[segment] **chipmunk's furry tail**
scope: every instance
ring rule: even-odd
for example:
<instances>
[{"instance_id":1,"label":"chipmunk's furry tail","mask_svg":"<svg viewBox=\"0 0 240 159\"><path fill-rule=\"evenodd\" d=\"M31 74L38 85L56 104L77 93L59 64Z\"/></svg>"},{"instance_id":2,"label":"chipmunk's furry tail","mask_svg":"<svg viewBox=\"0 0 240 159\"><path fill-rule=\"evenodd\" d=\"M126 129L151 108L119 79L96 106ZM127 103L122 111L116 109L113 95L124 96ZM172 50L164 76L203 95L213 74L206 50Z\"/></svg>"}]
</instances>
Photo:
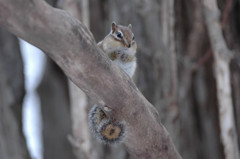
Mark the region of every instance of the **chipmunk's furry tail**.
<instances>
[{"instance_id":1,"label":"chipmunk's furry tail","mask_svg":"<svg viewBox=\"0 0 240 159\"><path fill-rule=\"evenodd\" d=\"M103 111L96 105L94 105L91 109L89 113L89 123L91 130L96 138L101 142L105 144L116 144L122 142L125 135L125 126L123 123L115 122L109 119Z\"/></svg>"}]
</instances>

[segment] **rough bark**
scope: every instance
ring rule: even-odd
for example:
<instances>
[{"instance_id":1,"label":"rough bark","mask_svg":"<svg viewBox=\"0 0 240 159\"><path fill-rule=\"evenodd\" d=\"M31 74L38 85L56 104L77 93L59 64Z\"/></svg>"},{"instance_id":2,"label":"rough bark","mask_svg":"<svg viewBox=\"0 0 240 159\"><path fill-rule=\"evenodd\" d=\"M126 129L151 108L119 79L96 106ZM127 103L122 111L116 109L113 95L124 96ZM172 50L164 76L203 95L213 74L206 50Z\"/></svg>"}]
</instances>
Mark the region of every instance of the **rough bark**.
<instances>
[{"instance_id":1,"label":"rough bark","mask_svg":"<svg viewBox=\"0 0 240 159\"><path fill-rule=\"evenodd\" d=\"M119 68L111 62L97 46L91 34L85 26L65 12L60 10L54 9L49 6L44 2L39 0L34 0L30 1L24 0L17 1L11 0L0 0L0 10L1 16L0 21L0 25L9 31L31 43L43 50L58 64L69 78L87 94L91 97L95 99L100 106L107 105L111 111L106 114L117 120L125 120L128 132L124 142L133 158L180 158L171 141L165 128L157 122L152 105L146 100L129 77Z\"/></svg>"},{"instance_id":2,"label":"rough bark","mask_svg":"<svg viewBox=\"0 0 240 159\"><path fill-rule=\"evenodd\" d=\"M19 48L18 39L14 36L4 30L0 27L0 159L17 159L15 158L23 159L28 159L30 158L22 131L22 105L24 94L25 94L24 87L23 65Z\"/></svg>"}]
</instances>

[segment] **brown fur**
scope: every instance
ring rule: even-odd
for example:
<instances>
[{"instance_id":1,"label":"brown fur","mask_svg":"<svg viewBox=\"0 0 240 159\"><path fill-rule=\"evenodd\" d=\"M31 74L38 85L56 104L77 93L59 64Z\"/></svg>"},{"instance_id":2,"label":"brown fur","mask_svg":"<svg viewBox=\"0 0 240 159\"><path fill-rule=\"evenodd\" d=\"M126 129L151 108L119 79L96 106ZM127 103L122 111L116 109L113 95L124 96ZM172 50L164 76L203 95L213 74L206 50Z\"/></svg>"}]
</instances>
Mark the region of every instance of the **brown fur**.
<instances>
[{"instance_id":1,"label":"brown fur","mask_svg":"<svg viewBox=\"0 0 240 159\"><path fill-rule=\"evenodd\" d=\"M105 131L102 131L101 134L106 138L110 140L117 138L118 138L121 130L119 127L112 125L110 125L110 124L106 126Z\"/></svg>"}]
</instances>

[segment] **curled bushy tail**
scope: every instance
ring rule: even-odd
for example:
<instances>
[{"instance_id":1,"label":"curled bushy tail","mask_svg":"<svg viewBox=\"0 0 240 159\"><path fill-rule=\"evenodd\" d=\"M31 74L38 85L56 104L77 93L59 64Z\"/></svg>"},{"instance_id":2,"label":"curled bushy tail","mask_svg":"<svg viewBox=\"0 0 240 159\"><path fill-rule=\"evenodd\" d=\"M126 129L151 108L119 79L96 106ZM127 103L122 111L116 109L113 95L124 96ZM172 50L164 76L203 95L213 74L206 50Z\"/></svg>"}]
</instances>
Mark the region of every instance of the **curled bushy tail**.
<instances>
[{"instance_id":1,"label":"curled bushy tail","mask_svg":"<svg viewBox=\"0 0 240 159\"><path fill-rule=\"evenodd\" d=\"M94 105L91 109L89 113L89 123L91 130L96 138L101 142L105 144L116 144L122 142L125 134L125 125L122 123L118 123L120 122L113 121L107 117L105 113L96 105Z\"/></svg>"}]
</instances>

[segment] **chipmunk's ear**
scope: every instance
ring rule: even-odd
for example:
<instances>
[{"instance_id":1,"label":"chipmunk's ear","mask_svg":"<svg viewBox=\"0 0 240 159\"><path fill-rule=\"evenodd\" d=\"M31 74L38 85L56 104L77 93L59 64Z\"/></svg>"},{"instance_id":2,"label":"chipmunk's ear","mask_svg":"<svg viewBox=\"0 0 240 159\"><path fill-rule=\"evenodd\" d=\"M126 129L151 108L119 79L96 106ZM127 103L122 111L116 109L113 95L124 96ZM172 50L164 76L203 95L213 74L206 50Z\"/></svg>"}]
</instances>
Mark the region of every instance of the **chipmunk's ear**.
<instances>
[{"instance_id":1,"label":"chipmunk's ear","mask_svg":"<svg viewBox=\"0 0 240 159\"><path fill-rule=\"evenodd\" d=\"M111 32L114 33L116 31L117 25L115 21L112 22Z\"/></svg>"},{"instance_id":2,"label":"chipmunk's ear","mask_svg":"<svg viewBox=\"0 0 240 159\"><path fill-rule=\"evenodd\" d=\"M129 29L132 29L132 25L130 23L128 26Z\"/></svg>"}]
</instances>

